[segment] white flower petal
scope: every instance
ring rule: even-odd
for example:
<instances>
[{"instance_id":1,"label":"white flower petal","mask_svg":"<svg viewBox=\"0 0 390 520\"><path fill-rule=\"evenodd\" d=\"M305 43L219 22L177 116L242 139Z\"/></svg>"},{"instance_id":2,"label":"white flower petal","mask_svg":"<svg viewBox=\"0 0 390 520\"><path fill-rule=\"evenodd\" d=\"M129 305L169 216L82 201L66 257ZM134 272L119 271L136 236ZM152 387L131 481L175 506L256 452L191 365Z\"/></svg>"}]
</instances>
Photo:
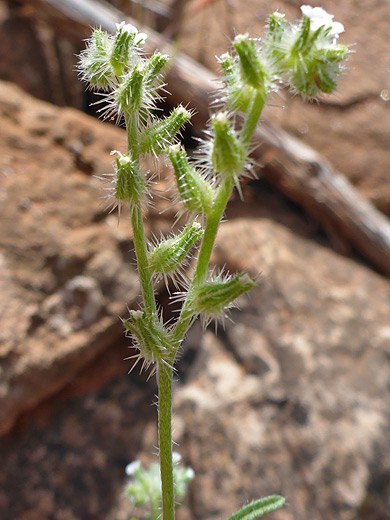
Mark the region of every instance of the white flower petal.
<instances>
[{"instance_id":1,"label":"white flower petal","mask_svg":"<svg viewBox=\"0 0 390 520\"><path fill-rule=\"evenodd\" d=\"M143 33L138 33L135 39L135 43L138 44L142 44L146 41L147 37L147 34Z\"/></svg>"},{"instance_id":2,"label":"white flower petal","mask_svg":"<svg viewBox=\"0 0 390 520\"><path fill-rule=\"evenodd\" d=\"M134 460L134 461L128 464L125 469L125 473L129 476L133 476L136 471L141 467L141 462L138 460Z\"/></svg>"},{"instance_id":3,"label":"white flower petal","mask_svg":"<svg viewBox=\"0 0 390 520\"><path fill-rule=\"evenodd\" d=\"M186 470L186 477L187 479L191 479L192 480L195 476L195 470L194 472L193 468L189 467Z\"/></svg>"},{"instance_id":4,"label":"white flower petal","mask_svg":"<svg viewBox=\"0 0 390 520\"><path fill-rule=\"evenodd\" d=\"M333 22L334 16L326 12L323 8L319 7L314 7L314 8L309 5L302 5L300 9L301 9L302 13L310 19L310 27L312 31L317 31L320 27L331 28L330 34L336 38L338 37L340 33L344 32L344 27L341 23L337 22Z\"/></svg>"},{"instance_id":5,"label":"white flower petal","mask_svg":"<svg viewBox=\"0 0 390 520\"><path fill-rule=\"evenodd\" d=\"M136 33L137 35L138 31L134 26L130 24L126 24L125 20L124 22L123 20L120 24L116 23L116 28L118 32L121 30L124 32L126 32L132 34Z\"/></svg>"},{"instance_id":6,"label":"white flower petal","mask_svg":"<svg viewBox=\"0 0 390 520\"><path fill-rule=\"evenodd\" d=\"M172 460L173 464L177 464L182 460L182 456L177 452L173 452L172 455Z\"/></svg>"}]
</instances>

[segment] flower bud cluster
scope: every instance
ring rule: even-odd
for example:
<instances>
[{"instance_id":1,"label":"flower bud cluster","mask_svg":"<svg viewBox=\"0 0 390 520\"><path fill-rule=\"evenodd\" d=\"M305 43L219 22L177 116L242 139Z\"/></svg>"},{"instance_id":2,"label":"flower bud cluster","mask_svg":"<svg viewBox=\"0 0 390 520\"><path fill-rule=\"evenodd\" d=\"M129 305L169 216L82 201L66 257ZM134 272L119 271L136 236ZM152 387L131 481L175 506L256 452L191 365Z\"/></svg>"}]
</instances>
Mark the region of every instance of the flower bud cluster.
<instances>
[{"instance_id":1,"label":"flower bud cluster","mask_svg":"<svg viewBox=\"0 0 390 520\"><path fill-rule=\"evenodd\" d=\"M226 311L234 306L235 300L253 288L256 284L256 280L252 278L246 273L240 273L233 276L220 273L217 275L212 274L209 279L192 287L188 296L189 305L194 315L201 315L205 327L213 319L223 317Z\"/></svg>"},{"instance_id":2,"label":"flower bud cluster","mask_svg":"<svg viewBox=\"0 0 390 520\"><path fill-rule=\"evenodd\" d=\"M96 88L106 90L110 90L118 84L119 78L140 60L138 51L139 47L143 44L146 39L146 35L138 32L136 28L129 24L122 23L116 24L117 30L116 35L109 35L107 32L100 29L94 29L91 37L87 42L87 47L80 55L80 59L78 67L82 80L89 84L91 88Z\"/></svg>"},{"instance_id":3,"label":"flower bud cluster","mask_svg":"<svg viewBox=\"0 0 390 520\"><path fill-rule=\"evenodd\" d=\"M128 337L130 337L134 346L139 349L139 354L134 356L137 360L143 359L141 370L159 362L167 363L167 360L171 358L173 350L172 340L170 336L170 332L164 326L155 314L150 314L143 310L131 310L129 319L123 321Z\"/></svg>"},{"instance_id":4,"label":"flower bud cluster","mask_svg":"<svg viewBox=\"0 0 390 520\"><path fill-rule=\"evenodd\" d=\"M292 89L306 97L312 98L321 93L330 93L334 91L337 85L337 80L342 70L342 64L349 52L348 47L337 43L338 36L345 30L340 22L333 22L333 17L321 8L305 5L300 8L304 16L301 21L292 25L288 24L283 16L276 12L269 18L268 33L265 39L263 50L273 62L276 71L284 81L288 83Z\"/></svg>"},{"instance_id":5,"label":"flower bud cluster","mask_svg":"<svg viewBox=\"0 0 390 520\"><path fill-rule=\"evenodd\" d=\"M313 98L322 92L327 93L333 92L337 85L337 80L342 68L342 64L349 52L348 47L337 43L337 38L344 30L343 24L333 21L333 17L321 8L304 5L301 9L303 16L302 20L294 24L289 24L281 13L275 12L269 17L267 31L262 43L249 39L248 35L238 35L232 43L236 55L224 54L219 60L225 75L225 86L221 98L234 110L247 111L253 89L261 89L265 97L282 83L287 82L292 89L309 98Z\"/></svg>"},{"instance_id":6,"label":"flower bud cluster","mask_svg":"<svg viewBox=\"0 0 390 520\"><path fill-rule=\"evenodd\" d=\"M194 244L202 238L204 232L201 226L198 222L193 222L185 227L181 233L170 238L163 239L150 250L149 257L150 267L153 273L163 275L164 277L169 276L173 277L180 272L185 262L190 251Z\"/></svg>"},{"instance_id":7,"label":"flower bud cluster","mask_svg":"<svg viewBox=\"0 0 390 520\"><path fill-rule=\"evenodd\" d=\"M219 62L225 75L224 79L225 86L221 94L221 102L226 103L229 108L233 111L240 111L247 114L254 91L261 92L264 101L276 87L278 78L274 73L273 67L266 54L261 52L261 48L258 41L252 39L246 34L241 34L236 36L233 42L234 55L226 53L219 58Z\"/></svg>"}]
</instances>

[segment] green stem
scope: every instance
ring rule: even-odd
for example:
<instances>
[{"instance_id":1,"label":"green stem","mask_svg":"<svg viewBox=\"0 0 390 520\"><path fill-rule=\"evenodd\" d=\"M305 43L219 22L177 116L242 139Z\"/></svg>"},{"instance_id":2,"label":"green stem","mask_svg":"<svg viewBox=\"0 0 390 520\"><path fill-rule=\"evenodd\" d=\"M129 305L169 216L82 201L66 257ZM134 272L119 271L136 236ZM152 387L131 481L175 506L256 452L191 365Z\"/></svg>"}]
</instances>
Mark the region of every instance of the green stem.
<instances>
[{"instance_id":1,"label":"green stem","mask_svg":"<svg viewBox=\"0 0 390 520\"><path fill-rule=\"evenodd\" d=\"M172 385L173 369L159 361L158 368L159 404L158 411L159 441L160 464L162 488L163 510L163 520L174 520L175 515L174 498L174 485L173 472L172 449L172 428L171 424L172 396Z\"/></svg>"},{"instance_id":2,"label":"green stem","mask_svg":"<svg viewBox=\"0 0 390 520\"><path fill-rule=\"evenodd\" d=\"M218 190L214 203L212 212L208 216L203 239L196 267L190 289L196 284L202 282L206 276L213 247L220 222L234 186L234 178L230 177L223 180ZM185 301L178 321L173 332L173 340L179 343L183 338L191 322L193 316L191 311L188 307Z\"/></svg>"},{"instance_id":3,"label":"green stem","mask_svg":"<svg viewBox=\"0 0 390 520\"><path fill-rule=\"evenodd\" d=\"M139 203L138 205L132 212L131 219L134 237L134 242L137 259L137 263L144 301L145 309L148 313L156 313L156 304L154 295L152 275L149 265L148 255L141 207ZM129 155L133 161L135 161L139 167L138 132L137 115L126 116L126 125L128 137L128 143Z\"/></svg>"},{"instance_id":4,"label":"green stem","mask_svg":"<svg viewBox=\"0 0 390 520\"><path fill-rule=\"evenodd\" d=\"M243 144L247 147L249 147L252 137L258 123L261 113L263 109L266 98L265 93L263 89L258 89L254 91L247 113L247 116L242 127L240 134L240 139Z\"/></svg>"},{"instance_id":5,"label":"green stem","mask_svg":"<svg viewBox=\"0 0 390 520\"><path fill-rule=\"evenodd\" d=\"M139 163L139 158L138 135L138 119L136 114L126 115L125 119L128 138L128 142L129 154L132 160Z\"/></svg>"},{"instance_id":6,"label":"green stem","mask_svg":"<svg viewBox=\"0 0 390 520\"><path fill-rule=\"evenodd\" d=\"M229 177L222 180L213 205L213 209L207 220L205 231L199 255L195 272L193 278L193 285L197 284L203 281L206 276L211 255L218 228L227 204L232 192L234 185L234 177Z\"/></svg>"},{"instance_id":7,"label":"green stem","mask_svg":"<svg viewBox=\"0 0 390 520\"><path fill-rule=\"evenodd\" d=\"M146 242L145 234L143 226L142 211L139 205L133 211L131 217L134 238L134 242L137 259L137 263L142 290L145 306L145 310L150 313L156 313L156 304L154 295L153 284L149 263Z\"/></svg>"}]
</instances>

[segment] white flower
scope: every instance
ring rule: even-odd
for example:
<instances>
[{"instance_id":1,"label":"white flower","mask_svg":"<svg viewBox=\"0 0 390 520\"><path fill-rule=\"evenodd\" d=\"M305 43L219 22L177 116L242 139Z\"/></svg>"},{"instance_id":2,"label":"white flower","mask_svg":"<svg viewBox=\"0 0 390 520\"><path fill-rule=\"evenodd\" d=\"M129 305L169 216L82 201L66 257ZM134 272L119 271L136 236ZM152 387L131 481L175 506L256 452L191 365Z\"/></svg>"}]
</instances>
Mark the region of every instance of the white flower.
<instances>
[{"instance_id":1,"label":"white flower","mask_svg":"<svg viewBox=\"0 0 390 520\"><path fill-rule=\"evenodd\" d=\"M139 33L137 29L137 28L130 24L126 24L126 23L127 22L123 21L121 23L117 23L115 24L116 26L117 32L122 31L122 32L126 32L130 34L134 34L136 35L134 41L135 44L141 44L145 42L148 36L144 33Z\"/></svg>"},{"instance_id":2,"label":"white flower","mask_svg":"<svg viewBox=\"0 0 390 520\"><path fill-rule=\"evenodd\" d=\"M285 17L285 15L281 13L277 10L273 13L273 14L275 18L284 19ZM222 59L222 56L221 57Z\"/></svg>"},{"instance_id":3,"label":"white flower","mask_svg":"<svg viewBox=\"0 0 390 520\"><path fill-rule=\"evenodd\" d=\"M188 480L192 480L195 476L195 472L192 467L188 467L187 469L186 467L186 471L185 475Z\"/></svg>"},{"instance_id":4,"label":"white flower","mask_svg":"<svg viewBox=\"0 0 390 520\"><path fill-rule=\"evenodd\" d=\"M172 460L173 464L177 464L182 460L182 456L177 452L173 452L172 455Z\"/></svg>"},{"instance_id":5,"label":"white flower","mask_svg":"<svg viewBox=\"0 0 390 520\"><path fill-rule=\"evenodd\" d=\"M125 473L129 476L133 476L137 470L141 467L141 462L138 460L134 460L134 461L128 464L125 469Z\"/></svg>"},{"instance_id":6,"label":"white flower","mask_svg":"<svg viewBox=\"0 0 390 520\"><path fill-rule=\"evenodd\" d=\"M314 32L321 27L331 28L330 35L336 38L344 31L344 25L338 22L333 22L334 16L326 12L323 8L319 7L312 7L308 5L302 5L300 9L301 9L302 13L310 19L310 27Z\"/></svg>"}]
</instances>

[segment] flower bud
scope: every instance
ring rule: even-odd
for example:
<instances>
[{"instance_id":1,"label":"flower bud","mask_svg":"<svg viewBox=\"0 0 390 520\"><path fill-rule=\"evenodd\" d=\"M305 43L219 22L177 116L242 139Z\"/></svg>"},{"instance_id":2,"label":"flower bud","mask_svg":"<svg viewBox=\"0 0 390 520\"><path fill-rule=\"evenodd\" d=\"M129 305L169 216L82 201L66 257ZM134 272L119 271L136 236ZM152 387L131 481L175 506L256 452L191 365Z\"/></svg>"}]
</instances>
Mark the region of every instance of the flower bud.
<instances>
[{"instance_id":1,"label":"flower bud","mask_svg":"<svg viewBox=\"0 0 390 520\"><path fill-rule=\"evenodd\" d=\"M149 263L153 272L166 276L167 275L173 274L181 268L192 246L202 237L204 232L198 222L193 222L185 227L179 235L173 237L162 241L151 250L149 257Z\"/></svg>"},{"instance_id":2,"label":"flower bud","mask_svg":"<svg viewBox=\"0 0 390 520\"><path fill-rule=\"evenodd\" d=\"M182 106L175 108L169 116L152 124L143 131L140 137L139 148L140 153L149 153L157 155L165 151L175 138L176 135L184 124L190 120L191 116L191 112L187 110Z\"/></svg>"},{"instance_id":3,"label":"flower bud","mask_svg":"<svg viewBox=\"0 0 390 520\"><path fill-rule=\"evenodd\" d=\"M241 73L242 79L244 83L248 84L257 89L261 88L266 89L268 82L268 74L260 59L260 54L253 40L249 39L248 35L237 35L234 41L233 45L238 55L240 61Z\"/></svg>"},{"instance_id":4,"label":"flower bud","mask_svg":"<svg viewBox=\"0 0 390 520\"><path fill-rule=\"evenodd\" d=\"M320 8L313 8L309 6L302 6L303 18L298 30L298 35L292 45L287 58L290 70L289 81L295 90L310 98L314 97L321 92L330 93L335 90L342 63L346 58L349 52L347 46L335 43L339 34L344 31L342 24L332 21L333 17Z\"/></svg>"},{"instance_id":5,"label":"flower bud","mask_svg":"<svg viewBox=\"0 0 390 520\"><path fill-rule=\"evenodd\" d=\"M144 67L145 78L145 83L149 86L153 85L156 81L162 70L165 66L169 60L169 56L156 52L145 62Z\"/></svg>"},{"instance_id":6,"label":"flower bud","mask_svg":"<svg viewBox=\"0 0 390 520\"><path fill-rule=\"evenodd\" d=\"M80 53L78 66L77 66L83 81L89 83L90 87L98 89L109 90L116 84L116 77L112 69L110 62L110 58L112 43L107 32L98 29L94 29L90 38L87 42L87 46L85 50Z\"/></svg>"},{"instance_id":7,"label":"flower bud","mask_svg":"<svg viewBox=\"0 0 390 520\"><path fill-rule=\"evenodd\" d=\"M125 155L120 154L116 159L116 174L114 177L115 191L114 195L118 202L125 202L129 204L130 208L132 208L140 204L144 198L146 190L147 181L137 167L135 163L131 161L130 157Z\"/></svg>"},{"instance_id":8,"label":"flower bud","mask_svg":"<svg viewBox=\"0 0 390 520\"><path fill-rule=\"evenodd\" d=\"M240 296L252 289L256 282L247 273L241 273L234 276L224 278L220 275L213 279L208 280L192 288L189 297L191 308L194 313L203 315L207 318L211 319L223 314L225 310L231 307L234 301Z\"/></svg>"},{"instance_id":9,"label":"flower bud","mask_svg":"<svg viewBox=\"0 0 390 520\"><path fill-rule=\"evenodd\" d=\"M144 83L144 76L142 68L142 65L137 65L125 76L117 88L113 93L113 105L117 106L118 113L122 113L128 116L139 111L148 97L145 92Z\"/></svg>"},{"instance_id":10,"label":"flower bud","mask_svg":"<svg viewBox=\"0 0 390 520\"><path fill-rule=\"evenodd\" d=\"M226 53L219 58L219 62L225 74L225 78L224 78L226 86L223 90L223 94L226 102L234 111L240 111L245 113L247 110L252 97L253 89L250 85L243 85L240 74L239 66L233 56Z\"/></svg>"},{"instance_id":11,"label":"flower bud","mask_svg":"<svg viewBox=\"0 0 390 520\"><path fill-rule=\"evenodd\" d=\"M213 188L208 180L199 172L189 165L186 152L178 145L173 145L168 150L168 156L173 166L178 190L182 202L186 208L191 212L208 215L212 207L215 193Z\"/></svg>"},{"instance_id":12,"label":"flower bud","mask_svg":"<svg viewBox=\"0 0 390 520\"><path fill-rule=\"evenodd\" d=\"M242 145L231 126L226 112L221 112L212 117L211 121L214 129L214 137L211 154L211 164L216 171L223 176L232 176L236 178L241 174L247 155L246 147Z\"/></svg>"},{"instance_id":13,"label":"flower bud","mask_svg":"<svg viewBox=\"0 0 390 520\"><path fill-rule=\"evenodd\" d=\"M141 310L130 310L130 320L123 320L124 326L140 352L137 358L144 358L143 364L141 370L148 367L156 362L169 360L172 353L172 341L169 332L155 315L151 315Z\"/></svg>"},{"instance_id":14,"label":"flower bud","mask_svg":"<svg viewBox=\"0 0 390 520\"><path fill-rule=\"evenodd\" d=\"M286 22L285 15L280 13L276 11L269 16L268 21L268 35L271 36L274 42L279 42L282 40L286 26Z\"/></svg>"}]
</instances>

